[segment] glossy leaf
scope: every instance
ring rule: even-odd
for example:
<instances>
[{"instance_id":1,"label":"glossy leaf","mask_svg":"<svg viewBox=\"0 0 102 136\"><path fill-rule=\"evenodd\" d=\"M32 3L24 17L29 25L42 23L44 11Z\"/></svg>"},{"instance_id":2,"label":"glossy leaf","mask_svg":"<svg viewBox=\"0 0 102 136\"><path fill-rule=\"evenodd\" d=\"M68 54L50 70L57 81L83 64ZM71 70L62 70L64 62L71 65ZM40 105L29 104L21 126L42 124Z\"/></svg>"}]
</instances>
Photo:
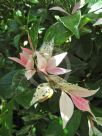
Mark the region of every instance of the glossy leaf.
<instances>
[{"instance_id":1,"label":"glossy leaf","mask_svg":"<svg viewBox=\"0 0 102 136\"><path fill-rule=\"evenodd\" d=\"M69 16L63 17L60 18L60 20L65 27L68 28L78 39L80 37L79 30L79 26L81 18L81 12L79 11L74 14Z\"/></svg>"},{"instance_id":2,"label":"glossy leaf","mask_svg":"<svg viewBox=\"0 0 102 136\"><path fill-rule=\"evenodd\" d=\"M72 34L69 30L65 30L67 29L60 23L58 22L56 23L49 27L49 28L46 32L44 39L44 41L49 41L54 38L54 41L56 45L60 45L67 41ZM57 36L56 34L57 32Z\"/></svg>"}]
</instances>

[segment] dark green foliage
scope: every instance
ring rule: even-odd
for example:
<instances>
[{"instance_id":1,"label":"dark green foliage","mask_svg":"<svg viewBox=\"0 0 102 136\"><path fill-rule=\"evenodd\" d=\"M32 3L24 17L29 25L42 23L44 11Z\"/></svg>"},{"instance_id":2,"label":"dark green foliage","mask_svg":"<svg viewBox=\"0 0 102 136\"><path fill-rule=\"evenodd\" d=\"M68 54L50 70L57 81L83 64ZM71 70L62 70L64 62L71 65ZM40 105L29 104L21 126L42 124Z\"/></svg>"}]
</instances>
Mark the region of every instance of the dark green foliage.
<instances>
[{"instance_id":1,"label":"dark green foliage","mask_svg":"<svg viewBox=\"0 0 102 136\"><path fill-rule=\"evenodd\" d=\"M0 136L88 136L88 121L87 123L88 113L82 113L78 110L75 111L71 119L64 130L62 128L62 124L59 112L59 99L60 93L56 93L52 98L38 105L37 108L34 107L33 102L31 103L36 86L34 86L26 80L22 67L8 59L9 56L17 56L21 50L20 46L24 46L24 42L28 40L28 33L29 31L34 48L39 48L43 42L47 41L48 42L54 39L55 45L55 52L60 51L64 52L68 51L68 55L71 65L72 72L67 80L73 83L78 83L78 84L91 89L95 89L100 87L99 92L90 98L91 102L91 108L94 114L98 117L102 117L102 65L102 25L94 26L92 25L100 18L102 18L102 0L87 0L85 5L78 11L72 15L72 10L76 0L0 0ZM49 10L53 7L60 7L66 12L62 12L61 10ZM25 47L29 47L28 43ZM94 11L99 11L97 13ZM101 128L98 129L101 130Z\"/></svg>"}]
</instances>

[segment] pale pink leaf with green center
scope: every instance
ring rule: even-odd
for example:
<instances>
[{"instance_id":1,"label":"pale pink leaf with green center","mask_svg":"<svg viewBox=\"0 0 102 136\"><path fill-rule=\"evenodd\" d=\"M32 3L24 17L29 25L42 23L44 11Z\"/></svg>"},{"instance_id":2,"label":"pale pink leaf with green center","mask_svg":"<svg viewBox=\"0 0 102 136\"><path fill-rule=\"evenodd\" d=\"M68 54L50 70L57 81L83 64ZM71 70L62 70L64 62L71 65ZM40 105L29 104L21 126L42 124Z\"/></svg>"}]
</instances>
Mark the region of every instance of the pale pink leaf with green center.
<instances>
[{"instance_id":1,"label":"pale pink leaf with green center","mask_svg":"<svg viewBox=\"0 0 102 136\"><path fill-rule=\"evenodd\" d=\"M62 92L59 103L60 109L61 119L62 117L63 123L63 128L67 127L66 126L66 125L72 116L74 110L74 106L71 99L70 98L65 92Z\"/></svg>"},{"instance_id":2,"label":"pale pink leaf with green center","mask_svg":"<svg viewBox=\"0 0 102 136\"><path fill-rule=\"evenodd\" d=\"M90 111L89 101L85 99L78 96L70 95L72 99L72 100L75 105L79 110L86 111L90 112L91 110Z\"/></svg>"},{"instance_id":3,"label":"pale pink leaf with green center","mask_svg":"<svg viewBox=\"0 0 102 136\"><path fill-rule=\"evenodd\" d=\"M67 54L67 52L66 52L64 53L63 53L56 55L52 57L48 60L47 68L53 68L59 65L65 57Z\"/></svg>"}]
</instances>

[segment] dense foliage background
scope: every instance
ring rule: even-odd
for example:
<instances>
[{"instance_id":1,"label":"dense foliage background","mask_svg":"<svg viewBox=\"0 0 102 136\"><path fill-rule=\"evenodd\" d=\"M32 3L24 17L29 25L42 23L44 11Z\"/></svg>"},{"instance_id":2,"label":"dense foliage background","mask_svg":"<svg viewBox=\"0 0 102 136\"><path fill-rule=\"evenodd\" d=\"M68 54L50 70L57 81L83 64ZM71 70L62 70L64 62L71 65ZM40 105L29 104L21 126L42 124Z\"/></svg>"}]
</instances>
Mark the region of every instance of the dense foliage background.
<instances>
[{"instance_id":1,"label":"dense foliage background","mask_svg":"<svg viewBox=\"0 0 102 136\"><path fill-rule=\"evenodd\" d=\"M97 94L90 98L90 105L93 112L97 117L102 117L102 104L101 100L102 96L102 24L102 19L97 25L96 21L102 17L102 0L86 0L84 4L81 9L73 11L75 13L71 13L75 4L76 0L0 0L0 136L65 136L88 136L88 113L86 112L84 113L76 109L73 116L65 129L63 131L59 111L59 94L55 94L51 99L39 104L36 109L33 105L30 107L30 102L32 99L35 89L25 78L21 67L17 64L8 59L9 56L18 56L21 49L20 46L29 47L29 44L25 45L28 39L28 32L29 32L33 42L33 45L38 49L43 42L49 41L54 38L55 45L55 49L56 49L68 52L68 56L71 64L72 72L68 78L68 82L75 83L87 88L94 89L101 87ZM101 131L100 127L96 125L97 128Z\"/></svg>"}]
</instances>

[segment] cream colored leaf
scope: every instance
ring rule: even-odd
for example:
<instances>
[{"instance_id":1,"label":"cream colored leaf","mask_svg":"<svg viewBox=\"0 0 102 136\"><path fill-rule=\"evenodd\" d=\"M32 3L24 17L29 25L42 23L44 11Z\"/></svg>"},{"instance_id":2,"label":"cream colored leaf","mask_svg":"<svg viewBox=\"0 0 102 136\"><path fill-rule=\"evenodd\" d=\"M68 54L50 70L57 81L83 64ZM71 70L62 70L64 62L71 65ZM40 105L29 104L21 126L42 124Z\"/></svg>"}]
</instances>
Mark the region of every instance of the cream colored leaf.
<instances>
[{"instance_id":1,"label":"cream colored leaf","mask_svg":"<svg viewBox=\"0 0 102 136\"><path fill-rule=\"evenodd\" d=\"M94 90L90 90L79 86L75 84L67 83L60 83L61 89L67 93L69 93L73 95L75 95L81 97L88 97L94 95L99 89Z\"/></svg>"},{"instance_id":2,"label":"cream colored leaf","mask_svg":"<svg viewBox=\"0 0 102 136\"><path fill-rule=\"evenodd\" d=\"M40 53L47 59L51 58L54 46L54 39L53 39L49 42L43 43L43 44L40 49Z\"/></svg>"},{"instance_id":3,"label":"cream colored leaf","mask_svg":"<svg viewBox=\"0 0 102 136\"><path fill-rule=\"evenodd\" d=\"M65 82L66 83L68 82L64 79L56 75L49 75L49 79L53 82L54 82L55 87L54 85L55 88L59 88L59 84Z\"/></svg>"},{"instance_id":4,"label":"cream colored leaf","mask_svg":"<svg viewBox=\"0 0 102 136\"><path fill-rule=\"evenodd\" d=\"M49 85L48 83L43 83L39 85L38 86L35 93L34 94L31 104L31 106L33 102L33 104L37 102L42 102L50 98L53 94L53 90Z\"/></svg>"},{"instance_id":5,"label":"cream colored leaf","mask_svg":"<svg viewBox=\"0 0 102 136\"><path fill-rule=\"evenodd\" d=\"M102 133L94 126L92 122L91 123L89 119L88 123L89 129L89 136L102 136Z\"/></svg>"},{"instance_id":6,"label":"cream colored leaf","mask_svg":"<svg viewBox=\"0 0 102 136\"><path fill-rule=\"evenodd\" d=\"M66 125L72 116L74 110L74 106L71 99L70 98L65 92L62 92L59 103L60 109L61 119L62 117L63 123L63 128L67 127L66 126Z\"/></svg>"},{"instance_id":7,"label":"cream colored leaf","mask_svg":"<svg viewBox=\"0 0 102 136\"><path fill-rule=\"evenodd\" d=\"M102 126L102 117L95 117L94 120L98 125Z\"/></svg>"}]
</instances>

